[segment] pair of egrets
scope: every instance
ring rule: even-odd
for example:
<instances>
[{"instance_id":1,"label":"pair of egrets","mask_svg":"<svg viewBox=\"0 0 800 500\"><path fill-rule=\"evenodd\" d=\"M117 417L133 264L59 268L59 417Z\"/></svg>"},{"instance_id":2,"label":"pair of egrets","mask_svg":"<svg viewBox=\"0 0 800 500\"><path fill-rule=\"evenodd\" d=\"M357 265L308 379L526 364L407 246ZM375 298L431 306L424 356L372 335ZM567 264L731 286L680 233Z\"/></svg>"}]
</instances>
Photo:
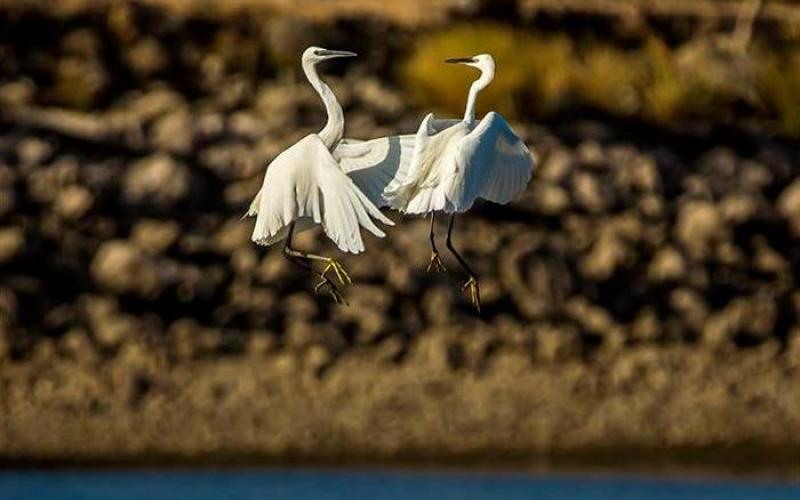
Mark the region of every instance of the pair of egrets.
<instances>
[{"instance_id":1,"label":"pair of egrets","mask_svg":"<svg viewBox=\"0 0 800 500\"><path fill-rule=\"evenodd\" d=\"M285 239L284 253L291 260L317 274L321 280L314 291L326 287L337 303L345 300L331 273L343 287L352 281L341 264L333 258L298 251L291 247L294 234L320 224L326 234L343 251L357 254L364 250L359 225L378 237L386 236L373 222L373 218L387 225L394 224L380 212L379 207L389 207L408 214L422 215L431 214L430 239L432 253L428 270L445 271L434 240L435 211L450 214L446 245L469 277L461 290L468 290L473 305L480 311L480 292L478 278L451 242L455 214L468 210L479 197L497 203L507 203L526 187L532 175L533 160L526 146L499 113L489 112L481 121L475 118L476 97L494 78L495 62L489 54L445 60L480 69L480 76L470 87L463 119L438 120L428 113L415 135L400 135L365 141L345 139L343 111L332 91L318 76L316 66L324 60L357 55L350 52L311 47L302 54L302 65L305 75L321 97L328 115L327 123L319 133L308 135L278 155L268 166L262 186L249 208L246 216L257 216L252 240L258 244L270 245ZM313 268L314 261L321 262L321 270Z\"/></svg>"}]
</instances>

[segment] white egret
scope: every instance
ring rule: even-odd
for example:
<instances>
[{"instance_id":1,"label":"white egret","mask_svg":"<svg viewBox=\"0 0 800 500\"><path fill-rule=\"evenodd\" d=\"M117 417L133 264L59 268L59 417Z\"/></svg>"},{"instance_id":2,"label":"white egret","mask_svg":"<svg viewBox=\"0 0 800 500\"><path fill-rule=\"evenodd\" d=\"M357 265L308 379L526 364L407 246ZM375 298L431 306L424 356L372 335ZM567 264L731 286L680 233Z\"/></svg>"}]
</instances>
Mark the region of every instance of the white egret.
<instances>
[{"instance_id":1,"label":"white egret","mask_svg":"<svg viewBox=\"0 0 800 500\"><path fill-rule=\"evenodd\" d=\"M451 214L446 241L448 248L469 276L461 290L469 289L472 304L480 311L480 291L477 277L465 260L452 244L452 231L456 214L468 210L478 197L505 205L525 188L531 178L534 163L528 149L501 115L491 111L482 120L476 121L475 112L477 94L492 81L495 73L495 64L492 55L483 54L472 57L448 59L444 62L468 65L478 69L482 72L469 91L463 120L436 120L431 113L425 117L416 134L413 156L408 166L401 165L395 178L383 192L388 205L409 214L431 214L430 238L432 253L428 270L445 270L436 247L434 237L435 212L442 211Z\"/></svg>"},{"instance_id":2,"label":"white egret","mask_svg":"<svg viewBox=\"0 0 800 500\"><path fill-rule=\"evenodd\" d=\"M378 237L386 236L374 223L370 217L388 225L394 224L384 216L370 199L379 200L383 189L393 178L403 159L409 158L413 142L411 137L387 137L370 141L342 141L344 129L343 111L330 88L318 77L316 65L328 59L357 56L353 52L329 50L311 46L302 54L302 67L308 80L321 97L328 115L327 123L319 133L308 135L278 155L267 167L262 186L249 207L246 216L257 216L251 239L258 244L270 245L285 239L284 252L289 259L319 275L321 280L314 291L327 284L332 297L338 302L344 301L341 291L327 275L332 270L342 285L352 281L339 262L330 257L300 252L291 247L294 234L321 224L326 235L343 251L357 254L364 250L359 225ZM325 265L322 271L315 270L311 261L322 261Z\"/></svg>"}]
</instances>

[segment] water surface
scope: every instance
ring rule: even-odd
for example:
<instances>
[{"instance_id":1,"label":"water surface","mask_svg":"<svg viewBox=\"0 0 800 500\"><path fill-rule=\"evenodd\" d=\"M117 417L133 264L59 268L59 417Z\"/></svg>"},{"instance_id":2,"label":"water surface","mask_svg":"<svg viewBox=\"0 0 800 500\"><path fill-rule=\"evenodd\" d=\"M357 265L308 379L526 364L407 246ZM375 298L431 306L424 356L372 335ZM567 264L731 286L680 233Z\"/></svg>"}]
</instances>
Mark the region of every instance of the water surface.
<instances>
[{"instance_id":1,"label":"water surface","mask_svg":"<svg viewBox=\"0 0 800 500\"><path fill-rule=\"evenodd\" d=\"M448 499L471 500L497 499L510 500L631 500L635 499L658 500L800 500L800 486L789 482L626 477L596 477L576 475L541 476L520 474L476 473L297 470L173 470L91 471L0 471L0 500L210 500L291 499L356 500L360 499L393 500L397 499L430 500Z\"/></svg>"}]
</instances>

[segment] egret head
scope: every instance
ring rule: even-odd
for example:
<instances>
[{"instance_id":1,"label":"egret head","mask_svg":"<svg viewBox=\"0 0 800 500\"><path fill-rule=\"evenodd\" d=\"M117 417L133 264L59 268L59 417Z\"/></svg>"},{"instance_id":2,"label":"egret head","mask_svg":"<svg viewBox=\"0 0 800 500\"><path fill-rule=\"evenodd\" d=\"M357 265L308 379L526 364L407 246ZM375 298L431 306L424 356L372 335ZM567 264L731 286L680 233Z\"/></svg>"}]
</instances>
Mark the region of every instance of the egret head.
<instances>
[{"instance_id":1,"label":"egret head","mask_svg":"<svg viewBox=\"0 0 800 500\"><path fill-rule=\"evenodd\" d=\"M484 72L489 72L493 73L495 68L495 63L493 57L489 54L481 54L471 57L463 57L446 59L444 62L454 64L463 64L477 68Z\"/></svg>"},{"instance_id":2,"label":"egret head","mask_svg":"<svg viewBox=\"0 0 800 500\"><path fill-rule=\"evenodd\" d=\"M308 63L314 65L322 61L335 58L348 57L355 57L357 54L353 52L346 51L330 50L313 46L305 50L302 56L302 61L304 64Z\"/></svg>"}]
</instances>

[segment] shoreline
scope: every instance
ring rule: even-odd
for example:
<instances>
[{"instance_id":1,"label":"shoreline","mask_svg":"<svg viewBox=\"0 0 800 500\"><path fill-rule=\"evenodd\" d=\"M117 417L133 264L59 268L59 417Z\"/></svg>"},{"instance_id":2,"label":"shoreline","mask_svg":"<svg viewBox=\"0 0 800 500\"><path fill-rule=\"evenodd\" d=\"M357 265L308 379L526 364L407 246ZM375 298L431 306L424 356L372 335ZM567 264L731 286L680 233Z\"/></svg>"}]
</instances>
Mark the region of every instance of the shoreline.
<instances>
[{"instance_id":1,"label":"shoreline","mask_svg":"<svg viewBox=\"0 0 800 500\"><path fill-rule=\"evenodd\" d=\"M67 472L72 471L101 472L150 471L189 472L200 471L245 472L271 471L343 473L352 472L369 473L416 474L543 476L575 476L605 478L622 477L646 479L693 481L737 481L751 483L799 483L800 477L797 461L792 458L793 448L760 450L758 458L775 457L774 453L785 459L757 465L725 457L725 450L704 450L706 458L713 456L720 461L687 463L675 458L681 451L672 451L665 454L664 450L638 451L635 456L617 452L617 462L600 465L591 462L592 454L532 459L507 459L490 462L485 458L444 460L414 459L410 457L404 459L375 461L365 458L317 458L221 455L204 457L167 456L105 459L100 458L76 460L64 459L0 459L0 473L35 471ZM645 466L638 463L638 459L651 459L656 455L661 455L658 461ZM615 450L606 450L607 455L614 454Z\"/></svg>"},{"instance_id":2,"label":"shoreline","mask_svg":"<svg viewBox=\"0 0 800 500\"><path fill-rule=\"evenodd\" d=\"M501 354L480 374L449 368L441 334L429 333L401 365L380 363L376 353L346 354L319 376L316 368L287 353L160 366L158 353L86 366L67 360L6 364L0 374L9 391L0 439L0 469L290 467L537 471L660 472L683 474L797 478L800 444L792 430L800 419L790 386L797 381L788 356L763 347L726 362L725 356L686 348L631 348L592 362L532 362L520 354Z\"/></svg>"}]
</instances>

